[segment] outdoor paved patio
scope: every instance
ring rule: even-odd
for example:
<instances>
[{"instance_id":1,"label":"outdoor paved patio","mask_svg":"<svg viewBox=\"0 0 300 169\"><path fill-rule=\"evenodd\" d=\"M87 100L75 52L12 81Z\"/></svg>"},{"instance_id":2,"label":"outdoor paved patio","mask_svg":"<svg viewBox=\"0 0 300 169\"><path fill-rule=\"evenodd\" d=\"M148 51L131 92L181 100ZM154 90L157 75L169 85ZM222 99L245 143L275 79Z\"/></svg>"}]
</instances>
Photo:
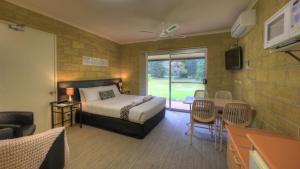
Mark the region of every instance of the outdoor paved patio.
<instances>
[{"instance_id":1,"label":"outdoor paved patio","mask_svg":"<svg viewBox=\"0 0 300 169\"><path fill-rule=\"evenodd\" d=\"M171 108L176 109L190 111L190 109L189 104L183 104L183 101L171 101ZM166 107L169 108L169 102L167 99Z\"/></svg>"}]
</instances>

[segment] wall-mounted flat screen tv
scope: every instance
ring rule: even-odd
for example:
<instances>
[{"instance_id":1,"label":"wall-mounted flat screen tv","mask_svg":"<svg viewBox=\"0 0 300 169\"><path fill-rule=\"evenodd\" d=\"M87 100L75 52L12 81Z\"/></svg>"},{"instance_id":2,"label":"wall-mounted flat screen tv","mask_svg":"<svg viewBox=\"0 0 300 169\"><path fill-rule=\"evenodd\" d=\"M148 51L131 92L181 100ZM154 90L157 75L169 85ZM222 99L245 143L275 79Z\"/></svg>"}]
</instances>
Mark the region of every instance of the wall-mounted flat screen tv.
<instances>
[{"instance_id":1,"label":"wall-mounted flat screen tv","mask_svg":"<svg viewBox=\"0 0 300 169\"><path fill-rule=\"evenodd\" d=\"M243 57L242 48L240 47L236 47L231 49L227 51L226 51L225 55L225 59L226 69L229 70L242 69L243 65Z\"/></svg>"}]
</instances>

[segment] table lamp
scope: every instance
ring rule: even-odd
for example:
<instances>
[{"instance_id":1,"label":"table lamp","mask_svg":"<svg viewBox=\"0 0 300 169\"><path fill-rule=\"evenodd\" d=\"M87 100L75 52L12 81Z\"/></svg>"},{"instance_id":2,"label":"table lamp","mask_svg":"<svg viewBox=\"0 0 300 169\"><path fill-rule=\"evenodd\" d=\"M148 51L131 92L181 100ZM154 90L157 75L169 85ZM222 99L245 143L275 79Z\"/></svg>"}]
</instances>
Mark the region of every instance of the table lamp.
<instances>
[{"instance_id":1,"label":"table lamp","mask_svg":"<svg viewBox=\"0 0 300 169\"><path fill-rule=\"evenodd\" d=\"M68 101L71 102L72 102L72 95L74 95L74 88L66 88L66 94L69 96Z\"/></svg>"}]
</instances>

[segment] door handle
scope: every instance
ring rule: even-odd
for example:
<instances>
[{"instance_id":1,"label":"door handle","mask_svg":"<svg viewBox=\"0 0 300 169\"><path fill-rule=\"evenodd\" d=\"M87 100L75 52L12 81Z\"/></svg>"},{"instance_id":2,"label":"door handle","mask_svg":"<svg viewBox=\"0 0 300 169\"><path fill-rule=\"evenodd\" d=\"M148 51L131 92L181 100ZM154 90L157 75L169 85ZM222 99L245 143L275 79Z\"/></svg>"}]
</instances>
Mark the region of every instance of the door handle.
<instances>
[{"instance_id":1,"label":"door handle","mask_svg":"<svg viewBox=\"0 0 300 169\"><path fill-rule=\"evenodd\" d=\"M56 92L55 91L51 91L48 93L52 96L56 94Z\"/></svg>"}]
</instances>

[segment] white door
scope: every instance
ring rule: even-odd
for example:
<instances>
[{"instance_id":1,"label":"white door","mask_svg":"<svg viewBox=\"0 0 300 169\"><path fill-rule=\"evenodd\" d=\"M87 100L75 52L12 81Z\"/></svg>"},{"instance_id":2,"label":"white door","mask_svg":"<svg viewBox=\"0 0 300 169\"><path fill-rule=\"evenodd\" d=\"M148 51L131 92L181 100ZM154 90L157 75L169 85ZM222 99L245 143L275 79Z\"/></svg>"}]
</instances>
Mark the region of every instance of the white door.
<instances>
[{"instance_id":1,"label":"white door","mask_svg":"<svg viewBox=\"0 0 300 169\"><path fill-rule=\"evenodd\" d=\"M55 91L56 81L56 44L55 35L30 28L25 27L25 31L16 31L8 28L8 24L0 23L0 111L12 111L16 110L23 111L30 111L34 112L34 120L37 127L36 133L37 132L45 131L51 127L51 116L49 102L55 100L55 94L51 94L49 93Z\"/></svg>"}]
</instances>

